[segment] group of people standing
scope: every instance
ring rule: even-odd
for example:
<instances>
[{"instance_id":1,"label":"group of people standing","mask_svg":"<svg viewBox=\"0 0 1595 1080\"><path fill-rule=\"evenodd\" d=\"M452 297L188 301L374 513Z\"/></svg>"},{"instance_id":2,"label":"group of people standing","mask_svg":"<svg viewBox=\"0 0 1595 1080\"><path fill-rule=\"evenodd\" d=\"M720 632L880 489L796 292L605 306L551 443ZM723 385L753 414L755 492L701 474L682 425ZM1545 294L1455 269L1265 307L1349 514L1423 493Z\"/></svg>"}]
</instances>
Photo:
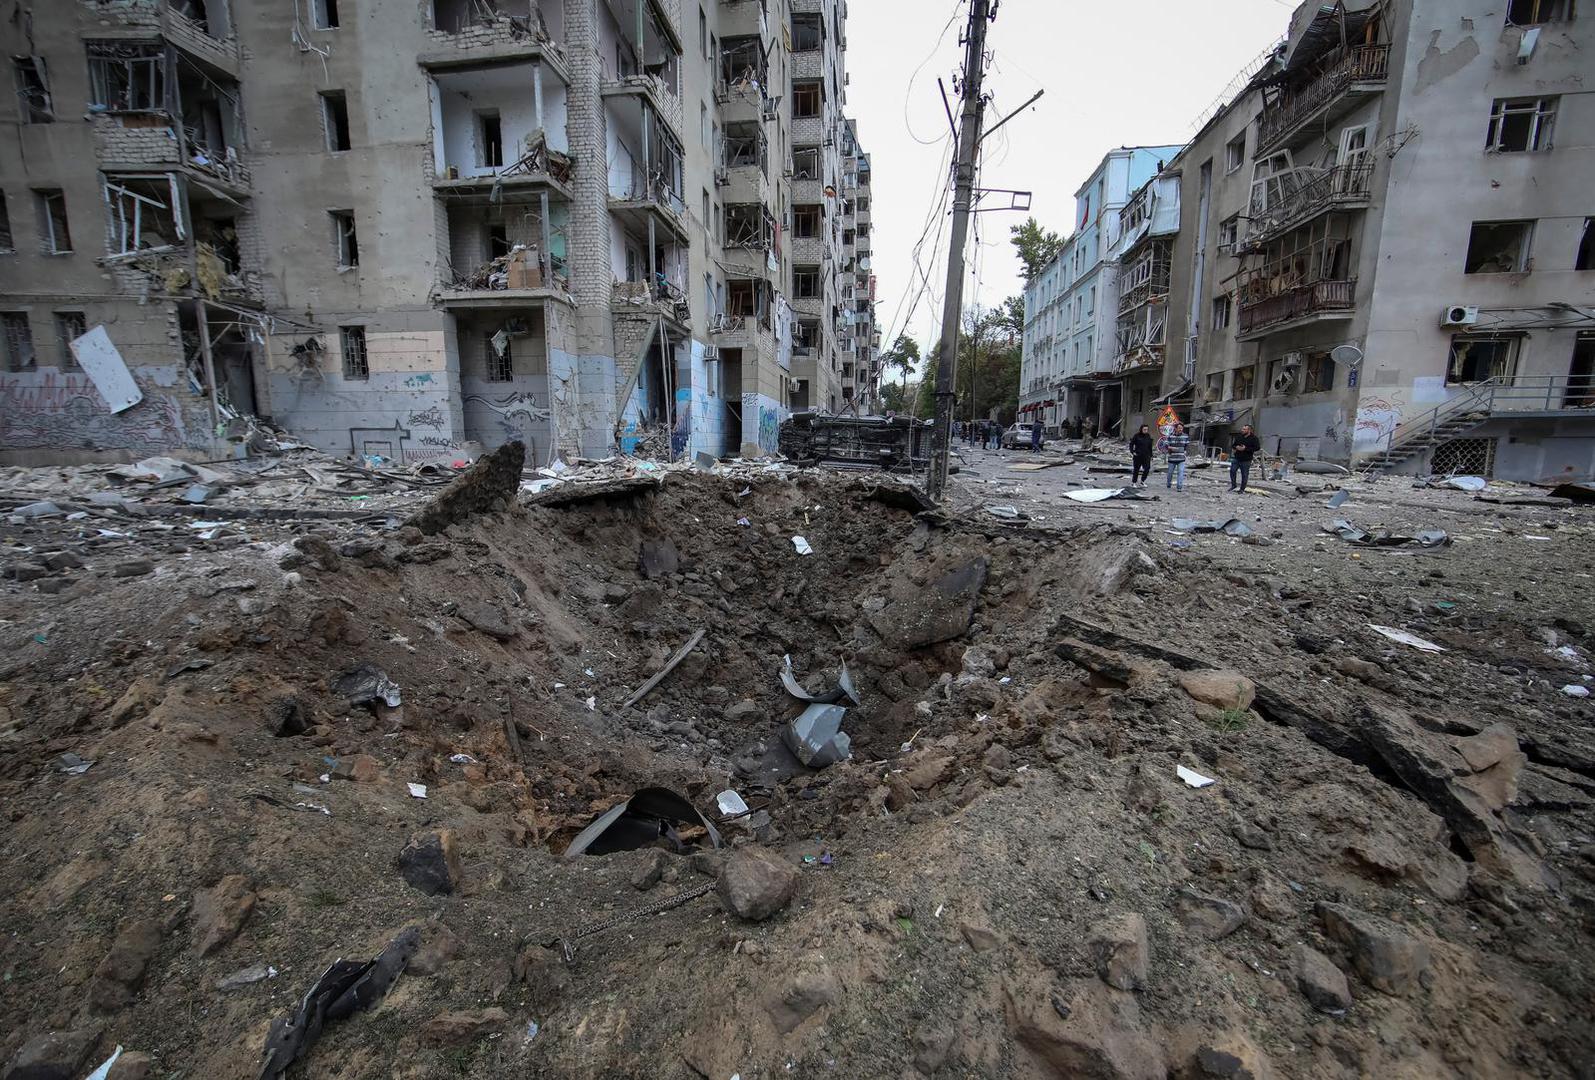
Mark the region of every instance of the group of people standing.
<instances>
[{"instance_id":1,"label":"group of people standing","mask_svg":"<svg viewBox=\"0 0 1595 1080\"><path fill-rule=\"evenodd\" d=\"M1001 438L1003 430L1000 424L993 421L976 421L964 422L954 420L954 438L963 440L966 444L984 449L1000 449Z\"/></svg>"},{"instance_id":2,"label":"group of people standing","mask_svg":"<svg viewBox=\"0 0 1595 1080\"><path fill-rule=\"evenodd\" d=\"M1190 442L1190 438L1183 424L1177 422L1155 441L1149 425L1143 424L1128 443L1132 458L1132 486L1145 484L1149 478L1154 452L1164 453L1167 467L1166 488L1184 492ZM1229 490L1245 493L1249 480L1252 461L1262 445L1251 425L1246 425L1231 438Z\"/></svg>"}]
</instances>

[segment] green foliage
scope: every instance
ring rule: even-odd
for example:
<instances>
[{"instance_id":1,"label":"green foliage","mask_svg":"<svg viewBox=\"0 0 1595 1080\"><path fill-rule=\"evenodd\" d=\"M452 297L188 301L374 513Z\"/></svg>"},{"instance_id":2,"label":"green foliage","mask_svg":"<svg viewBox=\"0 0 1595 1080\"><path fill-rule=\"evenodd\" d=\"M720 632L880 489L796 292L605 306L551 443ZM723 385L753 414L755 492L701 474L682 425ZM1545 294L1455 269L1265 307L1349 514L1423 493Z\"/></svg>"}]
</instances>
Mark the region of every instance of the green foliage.
<instances>
[{"instance_id":1,"label":"green foliage","mask_svg":"<svg viewBox=\"0 0 1595 1080\"><path fill-rule=\"evenodd\" d=\"M1010 227L1011 241L1023 265L1022 276L1028 284L1064 246L1065 240L1056 233L1043 229L1032 216L1024 224Z\"/></svg>"}]
</instances>

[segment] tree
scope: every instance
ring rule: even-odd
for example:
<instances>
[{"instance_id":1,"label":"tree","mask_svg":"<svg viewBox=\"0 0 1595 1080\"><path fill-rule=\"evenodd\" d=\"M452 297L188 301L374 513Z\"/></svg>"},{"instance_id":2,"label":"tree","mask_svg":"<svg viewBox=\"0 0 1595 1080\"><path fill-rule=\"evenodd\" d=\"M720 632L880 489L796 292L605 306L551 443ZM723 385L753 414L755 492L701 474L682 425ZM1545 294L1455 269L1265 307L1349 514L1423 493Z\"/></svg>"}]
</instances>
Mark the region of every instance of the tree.
<instances>
[{"instance_id":1,"label":"tree","mask_svg":"<svg viewBox=\"0 0 1595 1080\"><path fill-rule=\"evenodd\" d=\"M1022 294L1008 297L997 311L1000 330L1010 343L1023 338L1025 316L1025 307L1024 298Z\"/></svg>"},{"instance_id":2,"label":"tree","mask_svg":"<svg viewBox=\"0 0 1595 1080\"><path fill-rule=\"evenodd\" d=\"M910 383L906 381L899 383L884 382L880 391L881 406L883 410L896 414L907 415L911 412L919 391L919 382Z\"/></svg>"},{"instance_id":3,"label":"tree","mask_svg":"<svg viewBox=\"0 0 1595 1080\"><path fill-rule=\"evenodd\" d=\"M900 334L892 346L881 355L884 369L901 369L904 381L921 359L920 347L916 341L905 334Z\"/></svg>"},{"instance_id":4,"label":"tree","mask_svg":"<svg viewBox=\"0 0 1595 1080\"><path fill-rule=\"evenodd\" d=\"M1043 229L1033 216L1023 224L1010 227L1011 241L1023 265L1023 278L1028 285L1041 271L1063 248L1065 240L1056 233Z\"/></svg>"}]
</instances>

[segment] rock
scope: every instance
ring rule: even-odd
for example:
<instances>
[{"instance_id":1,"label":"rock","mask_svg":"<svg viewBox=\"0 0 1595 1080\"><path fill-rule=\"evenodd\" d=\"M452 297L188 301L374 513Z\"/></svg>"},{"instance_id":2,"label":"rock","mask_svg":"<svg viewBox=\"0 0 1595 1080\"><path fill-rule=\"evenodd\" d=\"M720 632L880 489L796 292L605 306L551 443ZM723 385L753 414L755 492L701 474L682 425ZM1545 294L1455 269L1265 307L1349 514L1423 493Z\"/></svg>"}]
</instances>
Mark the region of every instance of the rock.
<instances>
[{"instance_id":1,"label":"rock","mask_svg":"<svg viewBox=\"0 0 1595 1080\"><path fill-rule=\"evenodd\" d=\"M42 557L43 565L52 571L59 571L82 568L86 564L80 556L70 552L61 551L49 553Z\"/></svg>"},{"instance_id":2,"label":"rock","mask_svg":"<svg viewBox=\"0 0 1595 1080\"><path fill-rule=\"evenodd\" d=\"M1352 1000L1347 980L1344 974L1328 957L1304 944L1298 944L1293 952L1292 961L1297 987L1304 997L1318 1010L1329 1013L1343 1012L1351 1006Z\"/></svg>"},{"instance_id":3,"label":"rock","mask_svg":"<svg viewBox=\"0 0 1595 1080\"><path fill-rule=\"evenodd\" d=\"M724 711L724 715L727 721L734 723L744 723L752 721L763 715L764 709L756 701L745 699L727 706Z\"/></svg>"},{"instance_id":4,"label":"rock","mask_svg":"<svg viewBox=\"0 0 1595 1080\"><path fill-rule=\"evenodd\" d=\"M1514 729L1509 725L1498 722L1487 727L1476 735L1457 740L1456 749L1474 775L1461 777L1457 783L1481 798L1490 810L1498 812L1517 800L1522 773L1527 763L1527 755L1520 751Z\"/></svg>"},{"instance_id":5,"label":"rock","mask_svg":"<svg viewBox=\"0 0 1595 1080\"><path fill-rule=\"evenodd\" d=\"M901 586L889 606L868 618L870 624L889 646L896 649L916 649L959 637L969 629L979 595L987 580L988 561L982 556L965 563L922 588Z\"/></svg>"},{"instance_id":6,"label":"rock","mask_svg":"<svg viewBox=\"0 0 1595 1080\"><path fill-rule=\"evenodd\" d=\"M680 559L678 549L672 540L666 538L661 540L646 540L641 543L639 553L639 571L645 579L652 580L680 572Z\"/></svg>"},{"instance_id":7,"label":"rock","mask_svg":"<svg viewBox=\"0 0 1595 1080\"><path fill-rule=\"evenodd\" d=\"M988 952L998 947L1002 943L999 935L990 929L968 923L961 923L959 927L960 933L971 949L978 953Z\"/></svg>"},{"instance_id":8,"label":"rock","mask_svg":"<svg viewBox=\"0 0 1595 1080\"><path fill-rule=\"evenodd\" d=\"M1244 710L1250 707L1257 693L1254 683L1248 678L1236 672L1227 670L1197 670L1179 673L1179 682L1183 690L1193 699L1216 708Z\"/></svg>"},{"instance_id":9,"label":"rock","mask_svg":"<svg viewBox=\"0 0 1595 1080\"><path fill-rule=\"evenodd\" d=\"M154 571L156 565L149 559L134 559L120 562L111 567L110 572L113 577L123 578L147 575Z\"/></svg>"},{"instance_id":10,"label":"rock","mask_svg":"<svg viewBox=\"0 0 1595 1080\"><path fill-rule=\"evenodd\" d=\"M994 660L985 650L977 648L968 648L964 653L961 664L963 674L979 677L993 677L996 669Z\"/></svg>"},{"instance_id":11,"label":"rock","mask_svg":"<svg viewBox=\"0 0 1595 1080\"><path fill-rule=\"evenodd\" d=\"M470 626L480 632L499 641L510 641L520 634L520 627L509 621L501 609L492 604L473 602L460 602L456 614Z\"/></svg>"},{"instance_id":12,"label":"rock","mask_svg":"<svg viewBox=\"0 0 1595 1080\"><path fill-rule=\"evenodd\" d=\"M420 941L414 954L405 966L405 973L423 976L435 975L458 954L459 942L457 936L442 923L430 923L420 927Z\"/></svg>"},{"instance_id":13,"label":"rock","mask_svg":"<svg viewBox=\"0 0 1595 1080\"><path fill-rule=\"evenodd\" d=\"M421 1035L425 1042L435 1045L451 1046L464 1044L501 1030L508 1024L509 1014L502 1008L493 1007L479 1010L443 1012L434 1017L422 1026Z\"/></svg>"},{"instance_id":14,"label":"rock","mask_svg":"<svg viewBox=\"0 0 1595 1080\"><path fill-rule=\"evenodd\" d=\"M1145 920L1139 913L1126 913L1101 921L1092 927L1087 937L1087 949L1098 975L1109 985L1122 990L1144 989L1147 980L1149 950Z\"/></svg>"},{"instance_id":15,"label":"rock","mask_svg":"<svg viewBox=\"0 0 1595 1080\"><path fill-rule=\"evenodd\" d=\"M821 1009L834 1003L841 997L842 988L823 955L812 951L801 959L798 966L781 990L779 997L770 1003L768 1010L777 1029L783 1034L789 1034Z\"/></svg>"},{"instance_id":16,"label":"rock","mask_svg":"<svg viewBox=\"0 0 1595 1080\"><path fill-rule=\"evenodd\" d=\"M406 523L429 535L439 534L452 525L465 523L475 515L490 512L497 506L513 504L518 492L525 461L525 444L519 441L511 441L480 458Z\"/></svg>"},{"instance_id":17,"label":"rock","mask_svg":"<svg viewBox=\"0 0 1595 1080\"><path fill-rule=\"evenodd\" d=\"M211 888L196 892L193 907L195 932L198 939L197 951L200 956L209 955L233 940L255 907L257 897L248 878L243 875L233 874L224 877Z\"/></svg>"},{"instance_id":18,"label":"rock","mask_svg":"<svg viewBox=\"0 0 1595 1080\"><path fill-rule=\"evenodd\" d=\"M37 581L48 577L51 571L45 565L34 563L17 563L6 565L4 573L5 578L19 582Z\"/></svg>"},{"instance_id":19,"label":"rock","mask_svg":"<svg viewBox=\"0 0 1595 1080\"><path fill-rule=\"evenodd\" d=\"M1176 1031L1168 1041L1172 1056L1179 1064L1169 1075L1180 1080L1273 1080L1275 1071L1267 1055L1244 1034L1234 1031L1211 1031L1195 1025L1189 1025Z\"/></svg>"},{"instance_id":20,"label":"rock","mask_svg":"<svg viewBox=\"0 0 1595 1080\"><path fill-rule=\"evenodd\" d=\"M52 1032L35 1037L22 1045L11 1059L4 1073L4 1080L77 1080L101 1036L102 1030L99 1026L90 1026L63 1032Z\"/></svg>"},{"instance_id":21,"label":"rock","mask_svg":"<svg viewBox=\"0 0 1595 1080\"><path fill-rule=\"evenodd\" d=\"M146 1053L124 1051L110 1071L106 1080L147 1080L154 1073L154 1060Z\"/></svg>"},{"instance_id":22,"label":"rock","mask_svg":"<svg viewBox=\"0 0 1595 1080\"><path fill-rule=\"evenodd\" d=\"M928 748L914 752L905 760L907 764L902 773L897 774L908 788L914 791L927 791L948 779L954 771L955 759L949 751L937 748Z\"/></svg>"},{"instance_id":23,"label":"rock","mask_svg":"<svg viewBox=\"0 0 1595 1080\"><path fill-rule=\"evenodd\" d=\"M925 1076L933 1076L946 1062L957 1035L956 1029L943 1023L927 1022L915 1033L913 1042L914 1058L914 1067Z\"/></svg>"},{"instance_id":24,"label":"rock","mask_svg":"<svg viewBox=\"0 0 1595 1080\"><path fill-rule=\"evenodd\" d=\"M989 779L998 784L1004 784L1013 778L1012 753L1006 746L995 743L988 747L983 757L983 770Z\"/></svg>"},{"instance_id":25,"label":"rock","mask_svg":"<svg viewBox=\"0 0 1595 1080\"><path fill-rule=\"evenodd\" d=\"M1072 1078L1083 1080L1166 1080L1167 1073L1161 1048L1141 1031L1138 1006L1133 999L1115 996L1115 992L1093 981L1083 980L1058 988L1045 975L1037 974L1024 978L1011 977L1004 987L1005 1016L1018 1047L1016 1076ZM1065 1002L1067 1017L1054 1003Z\"/></svg>"},{"instance_id":26,"label":"rock","mask_svg":"<svg viewBox=\"0 0 1595 1080\"><path fill-rule=\"evenodd\" d=\"M161 699L163 694L158 683L153 677L146 676L135 680L109 710L107 719L113 729L122 727L133 720L143 718Z\"/></svg>"},{"instance_id":27,"label":"rock","mask_svg":"<svg viewBox=\"0 0 1595 1080\"><path fill-rule=\"evenodd\" d=\"M426 895L453 894L463 876L452 830L443 829L414 834L409 840L399 855L400 872L406 882Z\"/></svg>"},{"instance_id":28,"label":"rock","mask_svg":"<svg viewBox=\"0 0 1595 1080\"><path fill-rule=\"evenodd\" d=\"M716 892L726 908L739 918L749 921L761 921L784 909L794 898L799 887L800 871L763 849L755 847L744 847L733 852L725 861L717 879Z\"/></svg>"},{"instance_id":29,"label":"rock","mask_svg":"<svg viewBox=\"0 0 1595 1080\"><path fill-rule=\"evenodd\" d=\"M1336 670L1360 681L1374 685L1379 685L1386 681L1384 670L1372 662L1352 657L1339 657L1335 662Z\"/></svg>"},{"instance_id":30,"label":"rock","mask_svg":"<svg viewBox=\"0 0 1595 1080\"><path fill-rule=\"evenodd\" d=\"M631 885L640 891L646 891L658 884L669 865L670 857L665 851L655 848L646 852L641 863L634 872L631 878Z\"/></svg>"},{"instance_id":31,"label":"rock","mask_svg":"<svg viewBox=\"0 0 1595 1080\"><path fill-rule=\"evenodd\" d=\"M306 703L296 695L285 694L271 700L267 706L267 728L274 737L293 737L302 735L315 725L312 711Z\"/></svg>"},{"instance_id":32,"label":"rock","mask_svg":"<svg viewBox=\"0 0 1595 1080\"><path fill-rule=\"evenodd\" d=\"M301 555L299 560L291 561L288 556L279 562L279 566L284 569L294 569L305 564L306 560L314 561L321 570L328 571L336 571L341 562L341 557L328 541L320 536L298 536L292 543Z\"/></svg>"},{"instance_id":33,"label":"rock","mask_svg":"<svg viewBox=\"0 0 1595 1080\"><path fill-rule=\"evenodd\" d=\"M361 754L346 758L341 758L331 771L331 776L336 779L365 783L376 782L381 775L380 763L373 756Z\"/></svg>"},{"instance_id":34,"label":"rock","mask_svg":"<svg viewBox=\"0 0 1595 1080\"><path fill-rule=\"evenodd\" d=\"M122 921L113 945L98 967L89 988L88 998L91 1011L104 1014L117 1011L129 1004L143 983L148 966L159 949L162 935L161 925L153 919L130 919Z\"/></svg>"},{"instance_id":35,"label":"rock","mask_svg":"<svg viewBox=\"0 0 1595 1080\"><path fill-rule=\"evenodd\" d=\"M1241 906L1221 898L1204 895L1186 887L1179 892L1178 905L1186 929L1211 941L1218 940L1236 931L1247 920L1248 912Z\"/></svg>"},{"instance_id":36,"label":"rock","mask_svg":"<svg viewBox=\"0 0 1595 1080\"><path fill-rule=\"evenodd\" d=\"M1250 894L1250 903L1253 910L1264 919L1280 922L1286 921L1295 916L1301 905L1301 900L1285 881L1277 875L1263 870L1257 878Z\"/></svg>"},{"instance_id":37,"label":"rock","mask_svg":"<svg viewBox=\"0 0 1595 1080\"><path fill-rule=\"evenodd\" d=\"M217 979L215 985L218 990L228 992L245 988L273 977L276 969L266 964L257 964L234 971Z\"/></svg>"},{"instance_id":38,"label":"rock","mask_svg":"<svg viewBox=\"0 0 1595 1080\"><path fill-rule=\"evenodd\" d=\"M1345 946L1359 975L1373 987L1391 994L1402 995L1412 992L1429 969L1430 951L1428 944L1413 937L1389 920L1336 904L1321 901L1315 906L1329 937Z\"/></svg>"},{"instance_id":39,"label":"rock","mask_svg":"<svg viewBox=\"0 0 1595 1080\"><path fill-rule=\"evenodd\" d=\"M1456 740L1455 746L1472 772L1482 772L1519 754L1519 744L1513 728L1506 723L1498 722L1490 725L1474 735Z\"/></svg>"}]
</instances>

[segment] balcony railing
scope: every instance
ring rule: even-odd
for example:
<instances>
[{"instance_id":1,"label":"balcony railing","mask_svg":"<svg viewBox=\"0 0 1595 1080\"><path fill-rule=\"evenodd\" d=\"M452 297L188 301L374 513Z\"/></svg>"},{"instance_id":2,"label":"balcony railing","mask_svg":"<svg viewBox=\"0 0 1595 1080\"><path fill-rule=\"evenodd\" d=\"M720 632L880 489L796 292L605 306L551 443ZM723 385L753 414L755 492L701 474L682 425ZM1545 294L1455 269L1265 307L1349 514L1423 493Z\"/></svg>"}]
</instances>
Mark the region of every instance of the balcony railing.
<instances>
[{"instance_id":1,"label":"balcony railing","mask_svg":"<svg viewBox=\"0 0 1595 1080\"><path fill-rule=\"evenodd\" d=\"M1235 245L1234 252L1239 255L1256 250L1268 241L1325 212L1348 208L1367 201L1370 196L1374 164L1371 160L1326 168L1300 167L1258 183L1269 185L1262 190L1254 190L1248 233Z\"/></svg>"},{"instance_id":2,"label":"balcony railing","mask_svg":"<svg viewBox=\"0 0 1595 1080\"><path fill-rule=\"evenodd\" d=\"M1388 74L1389 44L1376 44L1337 49L1319 63L1321 74L1298 89L1284 94L1278 102L1264 109L1259 120L1258 153L1265 152L1355 85L1385 82Z\"/></svg>"},{"instance_id":3,"label":"balcony railing","mask_svg":"<svg viewBox=\"0 0 1595 1080\"><path fill-rule=\"evenodd\" d=\"M1350 310L1354 305L1355 279L1342 280L1321 280L1286 289L1275 295L1250 303L1242 303L1239 310L1238 324L1239 334L1244 335L1277 324L1319 313Z\"/></svg>"}]
</instances>

